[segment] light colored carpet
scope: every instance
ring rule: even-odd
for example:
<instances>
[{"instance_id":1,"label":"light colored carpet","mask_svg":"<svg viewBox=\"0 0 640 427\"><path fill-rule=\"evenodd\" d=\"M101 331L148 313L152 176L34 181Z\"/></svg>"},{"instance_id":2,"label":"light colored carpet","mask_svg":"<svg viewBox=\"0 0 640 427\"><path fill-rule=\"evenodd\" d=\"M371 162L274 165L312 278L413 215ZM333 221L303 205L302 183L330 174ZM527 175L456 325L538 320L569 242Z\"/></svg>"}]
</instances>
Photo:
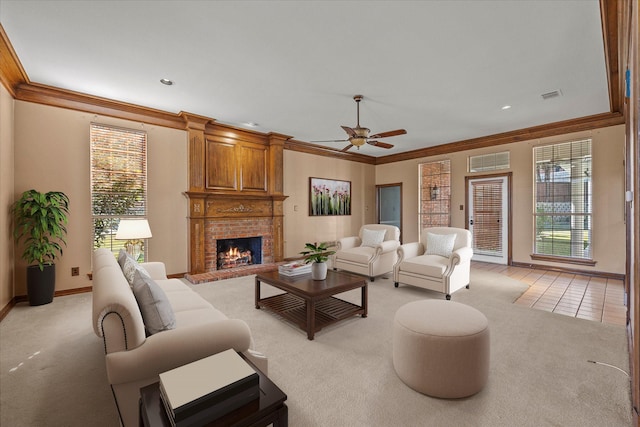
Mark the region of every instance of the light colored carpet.
<instances>
[{"instance_id":1,"label":"light colored carpet","mask_svg":"<svg viewBox=\"0 0 640 427\"><path fill-rule=\"evenodd\" d=\"M390 279L378 279L369 285L369 317L355 317L321 330L312 341L306 340L306 332L267 311L254 309L254 276L190 286L230 317L244 319L251 328L257 349L269 357L269 376L288 394L289 426L631 426L629 380L622 372L604 365L588 363L591 359L629 370L625 328L588 321L518 306L511 303L527 288L525 284L496 273L473 270L471 289L462 289L453 295L453 300L473 306L485 314L489 320L491 332L491 365L488 384L483 391L469 398L454 400L437 399L419 394L402 383L393 370L391 355L393 315L401 305L418 299L443 298L440 294L402 285L396 289ZM91 295L84 294L57 298L51 304L39 307L17 306L0 324L0 426L35 426L118 425L117 417L110 390L106 384L102 343L93 333L90 325ZM340 296L359 304L359 291L352 291ZM262 294L278 292L271 287Z\"/></svg>"}]
</instances>

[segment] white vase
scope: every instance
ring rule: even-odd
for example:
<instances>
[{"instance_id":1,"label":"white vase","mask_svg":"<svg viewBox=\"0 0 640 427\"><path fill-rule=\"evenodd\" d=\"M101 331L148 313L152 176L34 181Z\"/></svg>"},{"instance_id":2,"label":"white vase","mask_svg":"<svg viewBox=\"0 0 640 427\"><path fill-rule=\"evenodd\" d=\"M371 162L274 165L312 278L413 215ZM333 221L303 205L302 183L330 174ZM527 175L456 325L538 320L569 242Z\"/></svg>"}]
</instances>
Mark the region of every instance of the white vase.
<instances>
[{"instance_id":1,"label":"white vase","mask_svg":"<svg viewBox=\"0 0 640 427\"><path fill-rule=\"evenodd\" d=\"M327 266L326 262L322 262L318 263L317 262L313 262L311 266L311 276L313 280L325 280L327 275Z\"/></svg>"}]
</instances>

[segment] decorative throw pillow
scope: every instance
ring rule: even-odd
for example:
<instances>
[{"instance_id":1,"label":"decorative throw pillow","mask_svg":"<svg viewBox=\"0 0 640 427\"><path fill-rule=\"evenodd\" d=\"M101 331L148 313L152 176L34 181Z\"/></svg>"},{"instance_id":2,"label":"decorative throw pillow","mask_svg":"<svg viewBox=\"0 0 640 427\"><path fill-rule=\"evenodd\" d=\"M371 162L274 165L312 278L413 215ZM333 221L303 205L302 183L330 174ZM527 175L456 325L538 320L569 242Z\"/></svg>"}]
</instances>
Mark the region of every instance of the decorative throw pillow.
<instances>
[{"instance_id":1,"label":"decorative throw pillow","mask_svg":"<svg viewBox=\"0 0 640 427\"><path fill-rule=\"evenodd\" d=\"M373 230L365 228L362 231L362 241L361 246L375 247L384 241L386 231L385 229L377 230Z\"/></svg>"},{"instance_id":2,"label":"decorative throw pillow","mask_svg":"<svg viewBox=\"0 0 640 427\"><path fill-rule=\"evenodd\" d=\"M452 253L455 244L456 234L446 234L444 235L431 233L427 232L427 245L425 254L440 255L448 258Z\"/></svg>"},{"instance_id":3,"label":"decorative throw pillow","mask_svg":"<svg viewBox=\"0 0 640 427\"><path fill-rule=\"evenodd\" d=\"M126 251L124 249L120 249L120 250L117 258L119 266L120 264L121 269L124 269L124 265L127 258L130 257Z\"/></svg>"},{"instance_id":4,"label":"decorative throw pillow","mask_svg":"<svg viewBox=\"0 0 640 427\"><path fill-rule=\"evenodd\" d=\"M127 257L127 258L124 262L124 267L122 270L125 277L130 286L133 286L134 277L134 273L139 272L150 279L150 275L147 270L135 261L131 257Z\"/></svg>"},{"instance_id":5,"label":"decorative throw pillow","mask_svg":"<svg viewBox=\"0 0 640 427\"><path fill-rule=\"evenodd\" d=\"M147 332L150 334L176 328L176 321L174 313L165 293L154 280L136 270L134 273L133 286L133 292L135 296L142 315Z\"/></svg>"}]
</instances>

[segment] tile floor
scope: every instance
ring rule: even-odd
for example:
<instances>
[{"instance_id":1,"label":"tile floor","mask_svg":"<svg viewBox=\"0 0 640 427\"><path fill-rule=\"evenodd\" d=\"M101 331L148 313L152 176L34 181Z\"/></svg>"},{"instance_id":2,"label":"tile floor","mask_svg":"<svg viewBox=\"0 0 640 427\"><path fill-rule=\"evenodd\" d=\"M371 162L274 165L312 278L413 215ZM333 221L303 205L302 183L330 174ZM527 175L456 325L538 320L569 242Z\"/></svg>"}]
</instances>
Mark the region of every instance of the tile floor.
<instances>
[{"instance_id":1,"label":"tile floor","mask_svg":"<svg viewBox=\"0 0 640 427\"><path fill-rule=\"evenodd\" d=\"M520 305L574 317L617 325L625 326L627 309L624 303L624 285L622 280L543 270L509 266L473 261L472 268L497 272L528 284L530 288L514 303Z\"/></svg>"}]
</instances>

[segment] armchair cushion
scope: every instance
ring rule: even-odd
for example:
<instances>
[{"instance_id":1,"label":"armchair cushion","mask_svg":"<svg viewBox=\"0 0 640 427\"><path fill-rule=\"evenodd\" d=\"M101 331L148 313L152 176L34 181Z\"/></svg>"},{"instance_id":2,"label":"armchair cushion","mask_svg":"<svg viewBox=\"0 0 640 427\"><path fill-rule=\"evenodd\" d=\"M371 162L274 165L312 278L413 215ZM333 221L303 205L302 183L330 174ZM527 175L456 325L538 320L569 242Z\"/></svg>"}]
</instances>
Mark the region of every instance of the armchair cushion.
<instances>
[{"instance_id":1,"label":"armchair cushion","mask_svg":"<svg viewBox=\"0 0 640 427\"><path fill-rule=\"evenodd\" d=\"M358 247L352 248L347 251L340 251L340 259L347 261L363 264L367 264L375 254L376 250L375 248L366 246L362 246Z\"/></svg>"},{"instance_id":2,"label":"armchair cushion","mask_svg":"<svg viewBox=\"0 0 640 427\"><path fill-rule=\"evenodd\" d=\"M133 281L133 292L139 305L146 328L149 334L154 334L163 331L175 328L176 324L175 316L173 310L165 293L151 278L143 274L139 271L135 269Z\"/></svg>"},{"instance_id":3,"label":"armchair cushion","mask_svg":"<svg viewBox=\"0 0 640 427\"><path fill-rule=\"evenodd\" d=\"M385 237L386 231L385 229L374 230L366 228L363 228L362 233L362 241L361 246L371 247L375 247L382 243Z\"/></svg>"},{"instance_id":4,"label":"armchair cushion","mask_svg":"<svg viewBox=\"0 0 640 427\"><path fill-rule=\"evenodd\" d=\"M456 238L456 234L436 234L427 232L427 241L425 254L430 255L439 255L448 258L451 254L453 250L455 243Z\"/></svg>"},{"instance_id":5,"label":"armchair cushion","mask_svg":"<svg viewBox=\"0 0 640 427\"><path fill-rule=\"evenodd\" d=\"M405 272L434 277L442 277L449 263L449 259L438 255L421 255L404 261L402 264L402 270Z\"/></svg>"}]
</instances>

